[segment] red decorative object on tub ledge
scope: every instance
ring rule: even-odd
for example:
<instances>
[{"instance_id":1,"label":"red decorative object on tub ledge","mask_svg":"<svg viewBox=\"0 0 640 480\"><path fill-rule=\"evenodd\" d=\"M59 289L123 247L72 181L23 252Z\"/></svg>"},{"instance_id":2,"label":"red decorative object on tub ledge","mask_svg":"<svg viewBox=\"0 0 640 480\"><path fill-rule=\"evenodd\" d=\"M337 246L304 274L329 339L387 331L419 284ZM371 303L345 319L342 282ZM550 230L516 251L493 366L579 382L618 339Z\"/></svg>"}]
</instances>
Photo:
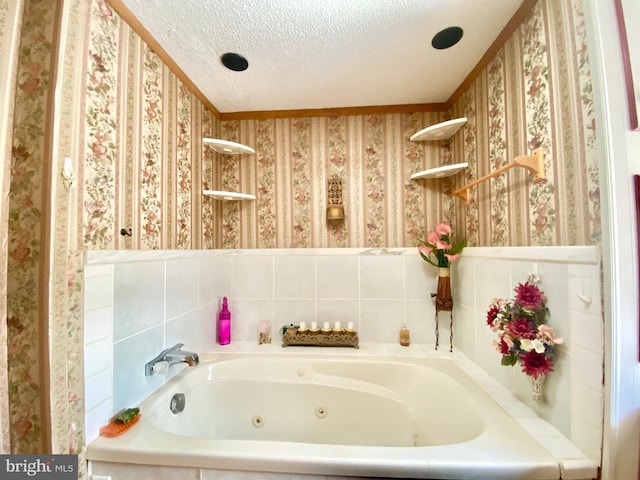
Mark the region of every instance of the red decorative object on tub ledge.
<instances>
[{"instance_id":1,"label":"red decorative object on tub ledge","mask_svg":"<svg viewBox=\"0 0 640 480\"><path fill-rule=\"evenodd\" d=\"M498 334L498 339L493 341L493 345L502 356L501 363L505 366L513 366L519 363L523 372L527 375L533 391L533 401L536 406L544 403L542 386L547 374L553 370L554 350L555 345L563 343L563 339L556 336L553 328L546 325L545 320L549 313L546 303L546 297L537 285L539 278L535 275L530 275L527 282L518 284L515 288L515 299L507 300L500 298L494 298L487 312L487 325Z\"/></svg>"},{"instance_id":2,"label":"red decorative object on tub ledge","mask_svg":"<svg viewBox=\"0 0 640 480\"><path fill-rule=\"evenodd\" d=\"M438 268L438 283L436 293L431 294L431 298L435 298L435 321L436 325L435 332L436 337L435 348L437 350L439 343L439 320L438 315L440 311L446 311L450 312L450 351L452 351L453 339L453 300L451 291L450 272L450 264L459 258L460 254L466 245L466 238L454 243L452 241L452 228L447 223L442 223L435 226L434 230L428 233L425 241L421 241L418 250L421 257L428 263Z\"/></svg>"}]
</instances>

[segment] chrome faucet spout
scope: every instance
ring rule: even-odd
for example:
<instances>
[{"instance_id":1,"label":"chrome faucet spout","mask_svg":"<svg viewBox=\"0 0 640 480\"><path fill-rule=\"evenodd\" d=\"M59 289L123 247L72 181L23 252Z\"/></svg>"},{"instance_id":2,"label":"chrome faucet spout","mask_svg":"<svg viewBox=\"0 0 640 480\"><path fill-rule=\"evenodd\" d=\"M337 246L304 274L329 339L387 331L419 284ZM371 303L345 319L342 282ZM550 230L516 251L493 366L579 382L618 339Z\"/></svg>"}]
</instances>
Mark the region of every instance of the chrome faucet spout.
<instances>
[{"instance_id":1,"label":"chrome faucet spout","mask_svg":"<svg viewBox=\"0 0 640 480\"><path fill-rule=\"evenodd\" d=\"M165 371L168 366L180 363L187 363L189 367L199 365L199 357L197 353L180 350L184 343L178 343L172 347L163 351L152 360L145 365L145 376L150 376L157 372L155 367L163 361L165 365Z\"/></svg>"},{"instance_id":2,"label":"chrome faucet spout","mask_svg":"<svg viewBox=\"0 0 640 480\"><path fill-rule=\"evenodd\" d=\"M181 350L179 346L177 349L173 349L168 352L166 356L166 361L168 361L170 365L178 363L186 363L190 366L197 366L199 363L199 357L197 353Z\"/></svg>"}]
</instances>

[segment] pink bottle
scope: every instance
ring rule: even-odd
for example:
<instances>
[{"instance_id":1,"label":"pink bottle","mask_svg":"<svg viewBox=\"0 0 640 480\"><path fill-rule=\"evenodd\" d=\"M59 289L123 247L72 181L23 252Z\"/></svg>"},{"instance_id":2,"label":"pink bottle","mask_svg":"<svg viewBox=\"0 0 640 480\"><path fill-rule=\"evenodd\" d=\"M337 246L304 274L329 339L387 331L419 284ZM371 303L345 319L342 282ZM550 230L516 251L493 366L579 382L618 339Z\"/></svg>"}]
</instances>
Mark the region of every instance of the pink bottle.
<instances>
[{"instance_id":1,"label":"pink bottle","mask_svg":"<svg viewBox=\"0 0 640 480\"><path fill-rule=\"evenodd\" d=\"M231 314L228 308L227 297L223 297L223 301L222 308L218 316L218 343L221 345L226 345L230 343L231 319Z\"/></svg>"}]
</instances>

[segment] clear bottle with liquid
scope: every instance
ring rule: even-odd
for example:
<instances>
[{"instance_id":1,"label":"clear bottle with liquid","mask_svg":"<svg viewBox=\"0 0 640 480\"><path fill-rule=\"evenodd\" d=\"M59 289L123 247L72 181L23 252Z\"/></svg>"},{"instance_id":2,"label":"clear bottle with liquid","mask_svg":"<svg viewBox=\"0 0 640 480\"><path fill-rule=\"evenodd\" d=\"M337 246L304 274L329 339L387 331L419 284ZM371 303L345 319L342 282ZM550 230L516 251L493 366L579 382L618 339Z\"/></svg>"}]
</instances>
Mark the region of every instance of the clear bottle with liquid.
<instances>
[{"instance_id":1,"label":"clear bottle with liquid","mask_svg":"<svg viewBox=\"0 0 640 480\"><path fill-rule=\"evenodd\" d=\"M409 346L410 344L410 332L406 325L407 324L403 324L400 330L399 335L400 345L405 346Z\"/></svg>"},{"instance_id":2,"label":"clear bottle with liquid","mask_svg":"<svg viewBox=\"0 0 640 480\"><path fill-rule=\"evenodd\" d=\"M223 297L223 301L222 308L218 315L218 343L221 345L226 345L230 343L231 319L231 313L229 310L227 297Z\"/></svg>"}]
</instances>

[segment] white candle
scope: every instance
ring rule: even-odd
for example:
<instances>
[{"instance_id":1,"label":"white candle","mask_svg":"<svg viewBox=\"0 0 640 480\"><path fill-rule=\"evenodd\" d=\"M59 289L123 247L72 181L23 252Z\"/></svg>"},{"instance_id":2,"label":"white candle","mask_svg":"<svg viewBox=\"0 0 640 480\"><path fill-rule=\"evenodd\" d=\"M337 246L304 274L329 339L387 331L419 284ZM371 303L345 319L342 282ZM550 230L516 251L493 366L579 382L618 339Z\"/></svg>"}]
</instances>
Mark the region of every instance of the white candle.
<instances>
[{"instance_id":1,"label":"white candle","mask_svg":"<svg viewBox=\"0 0 640 480\"><path fill-rule=\"evenodd\" d=\"M354 328L354 323L352 321L348 321L350 322L347 322L347 329L349 330L353 330Z\"/></svg>"},{"instance_id":2,"label":"white candle","mask_svg":"<svg viewBox=\"0 0 640 480\"><path fill-rule=\"evenodd\" d=\"M336 321L334 327L336 331L337 329L337 331L341 330L341 323L340 321Z\"/></svg>"},{"instance_id":3,"label":"white candle","mask_svg":"<svg viewBox=\"0 0 640 480\"><path fill-rule=\"evenodd\" d=\"M324 326L323 328L325 331L330 329L330 322L326 321L324 322Z\"/></svg>"},{"instance_id":4,"label":"white candle","mask_svg":"<svg viewBox=\"0 0 640 480\"><path fill-rule=\"evenodd\" d=\"M306 323L305 321L301 321L299 327L300 330L306 330Z\"/></svg>"},{"instance_id":5,"label":"white candle","mask_svg":"<svg viewBox=\"0 0 640 480\"><path fill-rule=\"evenodd\" d=\"M313 321L312 323L311 321L311 329L313 330L317 330L317 322Z\"/></svg>"}]
</instances>

